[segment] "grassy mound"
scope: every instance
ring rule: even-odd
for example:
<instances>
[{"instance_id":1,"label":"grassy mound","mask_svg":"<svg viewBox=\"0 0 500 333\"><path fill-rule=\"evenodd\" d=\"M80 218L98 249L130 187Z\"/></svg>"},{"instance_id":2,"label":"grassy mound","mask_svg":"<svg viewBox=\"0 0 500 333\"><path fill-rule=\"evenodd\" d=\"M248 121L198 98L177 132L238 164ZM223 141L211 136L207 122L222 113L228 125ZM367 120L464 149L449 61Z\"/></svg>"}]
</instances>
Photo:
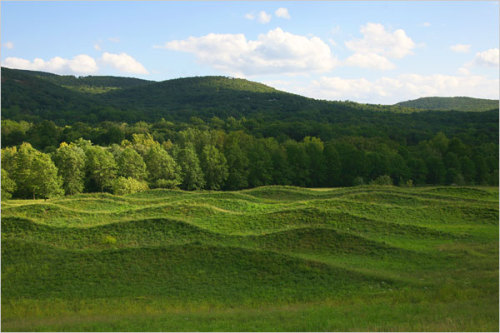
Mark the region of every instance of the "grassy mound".
<instances>
[{"instance_id":1,"label":"grassy mound","mask_svg":"<svg viewBox=\"0 0 500 333\"><path fill-rule=\"evenodd\" d=\"M459 330L493 330L498 327L498 188L448 187L400 188L389 186L369 186L333 189L307 189L284 186L273 186L233 192L186 192L174 190L153 190L126 196L103 194L85 194L50 200L13 200L2 203L2 330L268 330Z\"/></svg>"}]
</instances>

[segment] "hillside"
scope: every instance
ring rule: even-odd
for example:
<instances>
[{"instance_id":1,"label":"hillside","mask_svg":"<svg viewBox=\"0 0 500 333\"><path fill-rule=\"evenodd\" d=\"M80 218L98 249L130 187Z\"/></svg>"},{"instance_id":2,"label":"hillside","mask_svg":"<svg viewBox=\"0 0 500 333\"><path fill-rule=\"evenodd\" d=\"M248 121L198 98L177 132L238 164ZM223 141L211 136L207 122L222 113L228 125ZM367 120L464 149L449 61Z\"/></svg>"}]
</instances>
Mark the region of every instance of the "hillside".
<instances>
[{"instance_id":1,"label":"hillside","mask_svg":"<svg viewBox=\"0 0 500 333\"><path fill-rule=\"evenodd\" d=\"M71 88L76 90L80 88L96 88L105 90L106 89L120 89L146 85L155 82L129 77L98 76L81 76L77 77L72 75L59 75L46 72L22 70L14 70L26 75L37 77L63 87ZM8 77L9 73L7 73Z\"/></svg>"},{"instance_id":2,"label":"hillside","mask_svg":"<svg viewBox=\"0 0 500 333\"><path fill-rule=\"evenodd\" d=\"M437 110L444 111L451 110L458 111L477 112L498 109L499 105L499 100L484 99L465 97L424 97L417 99L398 103L395 105L406 107L429 110Z\"/></svg>"},{"instance_id":3,"label":"hillside","mask_svg":"<svg viewBox=\"0 0 500 333\"><path fill-rule=\"evenodd\" d=\"M208 119L217 116L224 119L228 117L259 117L263 116L273 119L281 119L292 115L302 119L307 119L308 115L352 112L375 111L410 112L414 109L400 107L362 104L350 102L334 102L317 100L277 90L262 84L242 79L236 79L225 77L199 77L176 79L159 82L148 81L130 78L89 76L85 77L62 76L49 73L2 68L2 105L4 119L29 120L52 120L60 123L110 121L155 121L161 118L186 121L193 116Z\"/></svg>"},{"instance_id":4,"label":"hillside","mask_svg":"<svg viewBox=\"0 0 500 333\"><path fill-rule=\"evenodd\" d=\"M54 74L48 74L40 75L40 72L34 72L15 70L2 67L1 76L1 91L2 119L29 120L50 119L54 120L62 118L64 119L70 117L75 121L87 118L84 110L89 110L95 106L98 102L92 96L88 96L68 89L57 84L50 77Z\"/></svg>"},{"instance_id":5,"label":"hillside","mask_svg":"<svg viewBox=\"0 0 500 333\"><path fill-rule=\"evenodd\" d=\"M498 329L498 188L476 187L436 187L402 188L383 186L325 189L321 190L274 186L234 192L187 192L176 190L155 190L124 196L105 194L86 194L47 200L13 200L2 203L2 331L8 331L335 331L489 331Z\"/></svg>"},{"instance_id":6,"label":"hillside","mask_svg":"<svg viewBox=\"0 0 500 333\"><path fill-rule=\"evenodd\" d=\"M262 84L246 80L217 76L206 76L168 80L150 85L115 91L102 95L104 101L115 107L121 108L125 107L153 112L164 110L182 117L182 113L203 112L207 117L217 116L221 118L246 116L260 112L293 112L304 108L318 106L327 107L326 103L280 91Z\"/></svg>"}]
</instances>

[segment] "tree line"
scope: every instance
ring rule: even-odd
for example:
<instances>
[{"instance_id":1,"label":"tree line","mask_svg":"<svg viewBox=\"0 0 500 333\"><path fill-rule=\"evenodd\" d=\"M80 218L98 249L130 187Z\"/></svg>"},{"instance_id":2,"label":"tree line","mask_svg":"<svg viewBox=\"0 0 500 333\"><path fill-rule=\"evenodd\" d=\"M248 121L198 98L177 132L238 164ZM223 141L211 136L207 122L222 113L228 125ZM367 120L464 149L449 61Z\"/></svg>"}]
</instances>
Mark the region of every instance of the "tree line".
<instances>
[{"instance_id":1,"label":"tree line","mask_svg":"<svg viewBox=\"0 0 500 333\"><path fill-rule=\"evenodd\" d=\"M449 138L440 132L428 140L423 140L413 146L406 146L393 141L377 137L346 136L324 142L321 138L308 136L300 140L287 139L280 141L273 137L257 137L240 130L228 132L220 129L201 129L193 127L176 132L172 140L158 141L149 133L134 133L131 138L105 146L93 144L90 140L79 138L69 142L61 142L57 148L42 152L26 142L2 149L2 199L15 198L44 198L88 192L109 192L117 194L126 194L153 188L178 188L186 190L235 190L265 185L290 185L308 187L350 186L373 183L405 186L429 184L454 184L458 185L481 184L498 185L498 144L484 143L474 146L466 144L458 137Z\"/></svg>"}]
</instances>

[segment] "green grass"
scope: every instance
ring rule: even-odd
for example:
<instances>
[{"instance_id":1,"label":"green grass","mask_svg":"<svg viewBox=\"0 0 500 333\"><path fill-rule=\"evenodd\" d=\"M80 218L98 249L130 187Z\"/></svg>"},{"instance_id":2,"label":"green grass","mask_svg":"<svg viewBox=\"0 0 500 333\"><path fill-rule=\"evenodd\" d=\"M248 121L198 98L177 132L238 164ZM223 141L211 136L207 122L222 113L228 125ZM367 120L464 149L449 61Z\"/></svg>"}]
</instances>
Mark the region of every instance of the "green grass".
<instances>
[{"instance_id":1,"label":"green grass","mask_svg":"<svg viewBox=\"0 0 500 333\"><path fill-rule=\"evenodd\" d=\"M417 331L498 331L498 187L440 187L400 188L389 186L371 186L329 189L306 189L282 186L272 186L232 192L187 192L175 190L155 190L124 196L105 194L84 194L49 200L11 200L2 203L2 331Z\"/></svg>"}]
</instances>

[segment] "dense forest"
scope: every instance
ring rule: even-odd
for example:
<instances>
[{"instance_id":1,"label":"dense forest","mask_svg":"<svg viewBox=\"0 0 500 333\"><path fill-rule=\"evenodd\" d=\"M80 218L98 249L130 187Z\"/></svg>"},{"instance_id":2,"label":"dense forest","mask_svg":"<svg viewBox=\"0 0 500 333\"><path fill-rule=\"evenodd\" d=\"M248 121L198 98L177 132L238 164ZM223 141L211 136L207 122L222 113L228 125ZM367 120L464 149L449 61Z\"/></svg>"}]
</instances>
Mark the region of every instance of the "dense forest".
<instances>
[{"instance_id":1,"label":"dense forest","mask_svg":"<svg viewBox=\"0 0 500 333\"><path fill-rule=\"evenodd\" d=\"M241 130L227 132L223 130L205 129L195 126L171 134L172 140L157 141L150 133L150 125L143 124L143 133L131 133L131 138L106 146L95 145L89 140L79 138L69 143L63 142L57 147L47 146L46 152L41 152L28 143L2 149L2 198L45 198L65 194L105 191L122 194L153 188L179 188L187 190L232 190L274 184L313 187L347 186L367 184L379 184L407 186L427 184L498 184L498 145L492 142L475 145L466 144L458 137L449 138L441 131L428 140L424 140L413 146L402 145L392 140L375 137L348 136L325 142L316 137L306 137L299 141L288 139L280 142L274 137L258 138ZM45 138L51 139L50 131ZM139 127L130 130L138 132Z\"/></svg>"},{"instance_id":2,"label":"dense forest","mask_svg":"<svg viewBox=\"0 0 500 333\"><path fill-rule=\"evenodd\" d=\"M407 186L430 184L498 184L498 109L484 112L424 111L406 107L322 101L282 92L263 85L245 80L220 77L189 78L155 82L129 78L60 76L48 73L2 69L2 198L45 198L65 194L102 191L124 194L151 188L168 188L221 190L233 190L272 184L314 187L349 186L374 183ZM467 99L467 108L471 107L472 99Z\"/></svg>"}]
</instances>

